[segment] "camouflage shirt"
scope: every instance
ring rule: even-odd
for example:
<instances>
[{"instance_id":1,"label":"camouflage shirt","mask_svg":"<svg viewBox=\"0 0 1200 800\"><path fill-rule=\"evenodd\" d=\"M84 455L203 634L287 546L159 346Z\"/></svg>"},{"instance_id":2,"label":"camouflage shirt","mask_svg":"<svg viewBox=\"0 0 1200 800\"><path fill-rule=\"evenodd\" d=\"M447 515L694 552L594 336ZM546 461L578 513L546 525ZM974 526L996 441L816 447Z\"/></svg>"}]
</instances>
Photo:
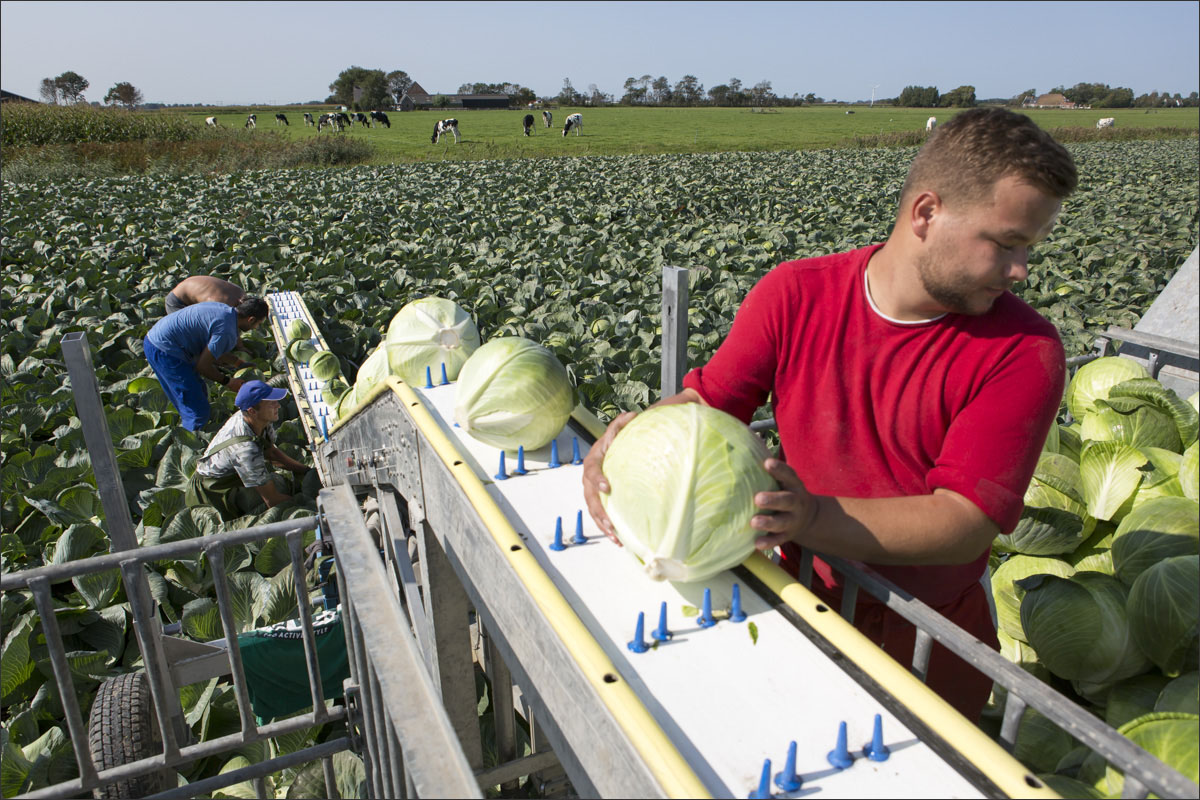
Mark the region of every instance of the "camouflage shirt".
<instances>
[{"instance_id":1,"label":"camouflage shirt","mask_svg":"<svg viewBox=\"0 0 1200 800\"><path fill-rule=\"evenodd\" d=\"M269 425L254 441L246 441L232 445L210 455L221 443L238 436L256 436L240 410L230 417L213 439L202 458L198 460L196 470L203 477L216 478L225 477L236 471L244 486L251 488L265 485L270 479L271 471L264 456L266 448L275 444L276 432L273 425Z\"/></svg>"}]
</instances>

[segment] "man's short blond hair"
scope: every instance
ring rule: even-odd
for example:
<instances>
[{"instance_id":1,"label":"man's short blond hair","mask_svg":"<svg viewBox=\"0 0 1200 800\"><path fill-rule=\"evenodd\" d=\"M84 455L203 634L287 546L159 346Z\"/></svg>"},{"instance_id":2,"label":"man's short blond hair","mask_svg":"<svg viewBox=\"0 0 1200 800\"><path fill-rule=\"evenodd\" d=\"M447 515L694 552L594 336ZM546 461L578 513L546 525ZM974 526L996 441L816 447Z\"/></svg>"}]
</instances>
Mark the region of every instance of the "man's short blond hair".
<instances>
[{"instance_id":1,"label":"man's short blond hair","mask_svg":"<svg viewBox=\"0 0 1200 800\"><path fill-rule=\"evenodd\" d=\"M901 196L902 206L915 193L934 190L946 204L973 204L990 198L995 182L1011 175L1061 201L1075 190L1078 178L1073 158L1063 147L1025 115L997 108L980 108L963 112L935 130L912 162Z\"/></svg>"}]
</instances>

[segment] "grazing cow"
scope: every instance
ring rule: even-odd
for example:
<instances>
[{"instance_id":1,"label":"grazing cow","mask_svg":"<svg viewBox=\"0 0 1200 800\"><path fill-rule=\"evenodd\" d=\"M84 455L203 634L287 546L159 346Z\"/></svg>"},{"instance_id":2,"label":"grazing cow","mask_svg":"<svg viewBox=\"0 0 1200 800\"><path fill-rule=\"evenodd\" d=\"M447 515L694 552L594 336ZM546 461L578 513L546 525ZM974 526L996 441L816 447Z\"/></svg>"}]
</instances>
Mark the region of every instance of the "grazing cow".
<instances>
[{"instance_id":1,"label":"grazing cow","mask_svg":"<svg viewBox=\"0 0 1200 800\"><path fill-rule=\"evenodd\" d=\"M218 127L217 120L215 116L210 116L205 119L206 126L214 127Z\"/></svg>"},{"instance_id":2,"label":"grazing cow","mask_svg":"<svg viewBox=\"0 0 1200 800\"><path fill-rule=\"evenodd\" d=\"M315 125L315 123L312 114L307 112L303 114L305 126L311 126Z\"/></svg>"},{"instance_id":3,"label":"grazing cow","mask_svg":"<svg viewBox=\"0 0 1200 800\"><path fill-rule=\"evenodd\" d=\"M563 131L563 136L566 137L573 128L579 136L582 126L582 118L580 113L575 113L567 116Z\"/></svg>"},{"instance_id":4,"label":"grazing cow","mask_svg":"<svg viewBox=\"0 0 1200 800\"><path fill-rule=\"evenodd\" d=\"M245 125L246 129L251 129L256 128L256 114L250 114L247 119Z\"/></svg>"},{"instance_id":5,"label":"grazing cow","mask_svg":"<svg viewBox=\"0 0 1200 800\"><path fill-rule=\"evenodd\" d=\"M456 143L458 143L460 139L457 119L447 119L437 122L431 139L432 143L436 144L444 134L452 134Z\"/></svg>"},{"instance_id":6,"label":"grazing cow","mask_svg":"<svg viewBox=\"0 0 1200 800\"><path fill-rule=\"evenodd\" d=\"M390 129L390 122L386 114L380 111L372 111L370 114L371 119L384 125L385 127Z\"/></svg>"},{"instance_id":7,"label":"grazing cow","mask_svg":"<svg viewBox=\"0 0 1200 800\"><path fill-rule=\"evenodd\" d=\"M281 113L277 113L275 116L275 125L282 124L286 126L291 126L287 119L285 115Z\"/></svg>"},{"instance_id":8,"label":"grazing cow","mask_svg":"<svg viewBox=\"0 0 1200 800\"><path fill-rule=\"evenodd\" d=\"M1098 130L1099 129L1108 128L1112 128L1115 124L1115 118L1103 118L1098 121L1096 126Z\"/></svg>"},{"instance_id":9,"label":"grazing cow","mask_svg":"<svg viewBox=\"0 0 1200 800\"><path fill-rule=\"evenodd\" d=\"M853 110L848 110L844 112L847 115L851 115L855 113Z\"/></svg>"},{"instance_id":10,"label":"grazing cow","mask_svg":"<svg viewBox=\"0 0 1200 800\"><path fill-rule=\"evenodd\" d=\"M548 128L552 127L552 119L553 117L552 112L544 110L542 113L543 122L545 127Z\"/></svg>"},{"instance_id":11,"label":"grazing cow","mask_svg":"<svg viewBox=\"0 0 1200 800\"><path fill-rule=\"evenodd\" d=\"M333 130L339 132L343 132L346 124L345 119L347 115L339 113L321 114L317 125L318 133L327 125Z\"/></svg>"},{"instance_id":12,"label":"grazing cow","mask_svg":"<svg viewBox=\"0 0 1200 800\"><path fill-rule=\"evenodd\" d=\"M926 128L925 128L927 132L933 131L937 125L937 118L932 116L927 119Z\"/></svg>"},{"instance_id":13,"label":"grazing cow","mask_svg":"<svg viewBox=\"0 0 1200 800\"><path fill-rule=\"evenodd\" d=\"M533 114L527 114L524 116L523 123L524 135L528 137L531 135L531 131L534 125L535 120Z\"/></svg>"},{"instance_id":14,"label":"grazing cow","mask_svg":"<svg viewBox=\"0 0 1200 800\"><path fill-rule=\"evenodd\" d=\"M367 116L360 112L355 112L353 115L353 120L359 122L363 126L370 127L370 123Z\"/></svg>"}]
</instances>

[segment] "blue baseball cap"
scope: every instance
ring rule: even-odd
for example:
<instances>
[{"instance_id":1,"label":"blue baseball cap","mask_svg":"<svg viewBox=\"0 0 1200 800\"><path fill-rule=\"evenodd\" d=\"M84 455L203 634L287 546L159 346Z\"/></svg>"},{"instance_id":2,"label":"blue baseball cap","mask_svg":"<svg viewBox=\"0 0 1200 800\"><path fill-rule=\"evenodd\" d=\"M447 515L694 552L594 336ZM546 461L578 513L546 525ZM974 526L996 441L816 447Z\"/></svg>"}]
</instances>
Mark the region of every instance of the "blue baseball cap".
<instances>
[{"instance_id":1,"label":"blue baseball cap","mask_svg":"<svg viewBox=\"0 0 1200 800\"><path fill-rule=\"evenodd\" d=\"M264 400L280 401L288 395L287 389L274 389L261 380L252 380L244 383L239 389L235 399L235 405L243 411L248 410Z\"/></svg>"}]
</instances>

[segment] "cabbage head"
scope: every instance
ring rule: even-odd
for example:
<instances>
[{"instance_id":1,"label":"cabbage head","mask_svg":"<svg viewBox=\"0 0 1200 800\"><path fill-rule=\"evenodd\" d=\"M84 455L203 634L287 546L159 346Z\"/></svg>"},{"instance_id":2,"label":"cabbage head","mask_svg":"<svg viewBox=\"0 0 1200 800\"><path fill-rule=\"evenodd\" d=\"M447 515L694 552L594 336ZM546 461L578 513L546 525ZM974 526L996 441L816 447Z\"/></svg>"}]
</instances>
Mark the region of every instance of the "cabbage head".
<instances>
[{"instance_id":1,"label":"cabbage head","mask_svg":"<svg viewBox=\"0 0 1200 800\"><path fill-rule=\"evenodd\" d=\"M1200 671L1191 671L1171 680L1163 689L1156 702L1153 710L1161 712L1180 711L1190 713L1200 709Z\"/></svg>"},{"instance_id":2,"label":"cabbage head","mask_svg":"<svg viewBox=\"0 0 1200 800\"><path fill-rule=\"evenodd\" d=\"M530 340L519 337L502 337L490 341L475 351L462 367L456 388L454 417L456 422L475 439L501 449L515 452L521 445L528 451L546 446L561 432L576 404L575 392L566 369L550 350Z\"/></svg>"},{"instance_id":3,"label":"cabbage head","mask_svg":"<svg viewBox=\"0 0 1200 800\"><path fill-rule=\"evenodd\" d=\"M1092 532L1097 521L1088 515L1082 499L1082 484L1079 465L1069 457L1056 453L1042 452L1033 477L1024 497L1025 508L1014 530L1010 533L998 536L992 545L996 551L1024 553L1030 555L1052 555L1072 553Z\"/></svg>"},{"instance_id":4,"label":"cabbage head","mask_svg":"<svg viewBox=\"0 0 1200 800\"><path fill-rule=\"evenodd\" d=\"M1061 727L1032 707L1027 707L1023 713L1018 729L1015 745L1012 752L1013 756L1036 772L1052 772L1060 760L1075 748L1076 744L1073 738Z\"/></svg>"},{"instance_id":5,"label":"cabbage head","mask_svg":"<svg viewBox=\"0 0 1200 800\"><path fill-rule=\"evenodd\" d=\"M1200 715L1193 713L1154 712L1134 719L1119 728L1118 732L1143 749L1180 773L1194 783L1200 783L1200 747L1197 736L1197 729L1200 724ZM1106 771L1108 793L1110 797L1121 797L1124 786L1123 772L1109 764Z\"/></svg>"},{"instance_id":6,"label":"cabbage head","mask_svg":"<svg viewBox=\"0 0 1200 800\"><path fill-rule=\"evenodd\" d=\"M1117 728L1129 721L1155 710L1155 705L1162 691L1171 680L1160 674L1151 672L1121 681L1115 684L1107 694L1105 709L1105 720L1110 726Z\"/></svg>"},{"instance_id":7,"label":"cabbage head","mask_svg":"<svg viewBox=\"0 0 1200 800\"><path fill-rule=\"evenodd\" d=\"M1167 558L1145 570L1133 584L1128 596L1128 618L1135 644L1166 676L1175 677L1187 670L1194 668L1200 624L1200 555L1186 555Z\"/></svg>"},{"instance_id":8,"label":"cabbage head","mask_svg":"<svg viewBox=\"0 0 1200 800\"><path fill-rule=\"evenodd\" d=\"M388 360L385 348L381 345L372 352L358 370L353 388L353 404L362 403L373 387L388 376Z\"/></svg>"},{"instance_id":9,"label":"cabbage head","mask_svg":"<svg viewBox=\"0 0 1200 800\"><path fill-rule=\"evenodd\" d=\"M1122 520L1115 533L1112 545L1112 554L1115 576L1127 585L1132 585L1145 570L1167 558L1182 555L1195 555L1200 553L1200 504L1182 497L1160 497L1148 501L1134 509Z\"/></svg>"},{"instance_id":10,"label":"cabbage head","mask_svg":"<svg viewBox=\"0 0 1200 800\"><path fill-rule=\"evenodd\" d=\"M1065 559L1073 566L1076 572L1091 571L1112 575L1114 571L1111 552L1111 548L1114 532L1114 526L1110 523L1102 523L1088 540L1087 540Z\"/></svg>"},{"instance_id":11,"label":"cabbage head","mask_svg":"<svg viewBox=\"0 0 1200 800\"><path fill-rule=\"evenodd\" d=\"M1076 572L1068 562L1055 558L1024 555L1017 555L1009 558L992 573L992 591L996 607L999 630L1006 635L1022 642L1026 642L1026 635L1021 624L1020 606L1024 591L1016 582L1033 575L1044 574L1068 577Z\"/></svg>"},{"instance_id":12,"label":"cabbage head","mask_svg":"<svg viewBox=\"0 0 1200 800\"><path fill-rule=\"evenodd\" d=\"M1106 400L1112 387L1127 380L1150 377L1148 371L1139 363L1130 359L1117 356L1099 358L1082 366L1076 372L1067 387L1066 400L1069 412L1075 420L1082 421L1087 413L1094 409L1094 403L1097 399Z\"/></svg>"},{"instance_id":13,"label":"cabbage head","mask_svg":"<svg viewBox=\"0 0 1200 800\"><path fill-rule=\"evenodd\" d=\"M746 425L727 413L696 403L654 407L638 415L617 435L604 457L603 470L612 491L600 498L622 544L644 564L646 574L653 579L689 582L704 580L743 561L754 552L757 533L749 523L758 510L753 498L758 491L774 491L778 486L762 464L769 455L765 445Z\"/></svg>"},{"instance_id":14,"label":"cabbage head","mask_svg":"<svg viewBox=\"0 0 1200 800\"><path fill-rule=\"evenodd\" d=\"M440 381L440 367L444 362L448 381L456 380L462 367L470 356L480 345L480 337L476 325L465 311L452 301L435 296L411 301L396 313L389 324L384 343L386 347L390 373L413 385L424 386L427 366L434 382Z\"/></svg>"},{"instance_id":15,"label":"cabbage head","mask_svg":"<svg viewBox=\"0 0 1200 800\"><path fill-rule=\"evenodd\" d=\"M1040 773L1036 776L1058 795L1064 798L1079 798L1083 800L1102 800L1108 796L1092 786L1065 775L1048 773Z\"/></svg>"},{"instance_id":16,"label":"cabbage head","mask_svg":"<svg viewBox=\"0 0 1200 800\"><path fill-rule=\"evenodd\" d=\"M1126 443L1111 441L1088 441L1084 447L1080 461L1080 475L1083 498L1087 506L1087 513L1098 520L1119 520L1132 509L1134 495L1142 483L1144 476L1140 469L1150 461L1140 449Z\"/></svg>"},{"instance_id":17,"label":"cabbage head","mask_svg":"<svg viewBox=\"0 0 1200 800\"><path fill-rule=\"evenodd\" d=\"M1177 476L1183 496L1195 501L1200 501L1200 443L1194 442L1184 451Z\"/></svg>"},{"instance_id":18,"label":"cabbage head","mask_svg":"<svg viewBox=\"0 0 1200 800\"><path fill-rule=\"evenodd\" d=\"M1035 575L1017 582L1026 593L1021 601L1021 623L1028 640L1049 670L1061 678L1092 684L1105 684L1140 674L1150 668L1150 662L1135 644L1126 611L1127 588L1114 577L1095 572L1079 572L1066 579L1051 575Z\"/></svg>"}]
</instances>

